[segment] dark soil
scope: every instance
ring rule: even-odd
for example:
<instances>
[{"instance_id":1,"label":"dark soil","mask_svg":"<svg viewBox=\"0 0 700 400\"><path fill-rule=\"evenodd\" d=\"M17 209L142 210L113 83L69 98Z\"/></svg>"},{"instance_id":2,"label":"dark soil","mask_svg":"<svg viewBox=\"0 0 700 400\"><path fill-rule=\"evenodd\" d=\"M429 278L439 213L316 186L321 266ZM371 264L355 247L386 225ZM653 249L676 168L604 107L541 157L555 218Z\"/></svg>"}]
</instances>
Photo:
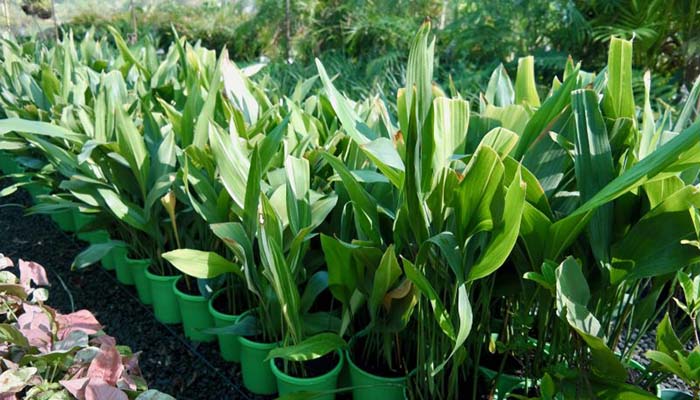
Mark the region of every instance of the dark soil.
<instances>
[{"instance_id":1,"label":"dark soil","mask_svg":"<svg viewBox=\"0 0 700 400\"><path fill-rule=\"evenodd\" d=\"M193 296L202 296L197 285L192 279L189 280L189 284L184 276L177 280L176 287L181 293Z\"/></svg>"},{"instance_id":2,"label":"dark soil","mask_svg":"<svg viewBox=\"0 0 700 400\"><path fill-rule=\"evenodd\" d=\"M135 352L140 352L140 366L150 387L172 395L179 399L258 399L265 398L250 394L242 386L239 365L222 361L216 343L195 344L186 340L180 326L166 326L156 321L151 310L138 301L134 288L120 285L112 273L95 266L82 271L72 272L69 267L75 256L87 245L61 231L48 217L39 215L25 216L24 209L32 202L25 192L20 191L8 197L0 199L0 252L16 261L20 258L38 262L46 268L52 285L48 304L65 314L80 309L87 309L93 312L108 334L114 336L119 344L127 345ZM9 184L5 181L0 181L0 188Z\"/></svg>"},{"instance_id":3,"label":"dark soil","mask_svg":"<svg viewBox=\"0 0 700 400\"><path fill-rule=\"evenodd\" d=\"M230 315L235 315L231 309L229 302L229 296L228 291L225 291L220 294L216 295L213 300L212 305L215 310L223 314Z\"/></svg>"},{"instance_id":4,"label":"dark soil","mask_svg":"<svg viewBox=\"0 0 700 400\"><path fill-rule=\"evenodd\" d=\"M401 377L406 376L408 372L400 369L392 369L384 362L381 354L371 353L370 359L368 360L363 359L362 355L366 353L364 349L366 341L365 338L358 338L356 342L352 346L352 354L357 355L351 360L355 365L367 372L374 375L387 378Z\"/></svg>"},{"instance_id":5,"label":"dark soil","mask_svg":"<svg viewBox=\"0 0 700 400\"><path fill-rule=\"evenodd\" d=\"M285 372L284 363L283 359L275 359L275 363L278 369L286 373L291 376L299 378L312 378L321 376L333 370L338 365L339 357L337 353L333 352L325 355L325 356L312 360L302 362L288 361L287 364L288 368Z\"/></svg>"}]
</instances>

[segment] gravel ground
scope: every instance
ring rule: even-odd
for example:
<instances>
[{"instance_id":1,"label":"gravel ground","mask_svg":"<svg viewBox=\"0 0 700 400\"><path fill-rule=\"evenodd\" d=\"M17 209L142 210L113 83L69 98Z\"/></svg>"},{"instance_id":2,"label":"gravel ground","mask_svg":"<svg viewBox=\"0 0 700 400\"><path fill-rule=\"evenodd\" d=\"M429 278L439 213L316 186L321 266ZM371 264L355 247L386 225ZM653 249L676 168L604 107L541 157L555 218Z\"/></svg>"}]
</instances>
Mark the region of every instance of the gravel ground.
<instances>
[{"instance_id":1,"label":"gravel ground","mask_svg":"<svg viewBox=\"0 0 700 400\"><path fill-rule=\"evenodd\" d=\"M632 354L632 359L645 366L649 366L650 360L644 355L647 350L652 350L656 349L656 330L650 330L640 339L635 350ZM672 376L660 383L660 387L664 389L673 389L685 391L689 393L690 391L687 385L681 380L675 376ZM635 331L630 338L632 340L637 340L637 332ZM693 344L692 342L687 345L688 350L692 350ZM621 351L621 346L618 346L617 351Z\"/></svg>"},{"instance_id":2,"label":"gravel ground","mask_svg":"<svg viewBox=\"0 0 700 400\"><path fill-rule=\"evenodd\" d=\"M180 326L166 326L156 321L151 310L138 302L134 288L119 285L113 274L95 266L80 272L70 272L70 265L74 257L87 245L61 231L48 217L38 215L24 216L24 209L31 201L26 193L19 191L8 197L0 199L0 252L16 261L19 258L38 262L47 269L52 285L48 304L64 313L80 309L89 309L105 327L105 331L116 338L118 343L129 346L134 352L140 352L140 366L150 387L170 394L180 399L262 399L247 392L241 385L240 371L237 364L227 363L219 357L217 343L195 344L186 340Z\"/></svg>"}]
</instances>

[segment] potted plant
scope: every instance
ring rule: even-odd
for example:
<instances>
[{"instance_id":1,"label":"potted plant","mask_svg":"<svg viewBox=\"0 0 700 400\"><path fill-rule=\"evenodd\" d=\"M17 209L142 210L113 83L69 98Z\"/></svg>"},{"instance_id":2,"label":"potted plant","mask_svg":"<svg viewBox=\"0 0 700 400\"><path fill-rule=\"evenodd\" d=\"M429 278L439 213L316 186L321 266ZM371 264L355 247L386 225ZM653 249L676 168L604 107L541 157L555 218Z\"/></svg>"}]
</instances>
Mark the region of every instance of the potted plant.
<instances>
[{"instance_id":1,"label":"potted plant","mask_svg":"<svg viewBox=\"0 0 700 400\"><path fill-rule=\"evenodd\" d=\"M687 350L673 328L669 315L667 313L657 328L656 335L656 350L649 350L645 353L648 358L653 361L652 368L673 374L684 382L690 389L692 393L687 393L680 390L660 388L658 394L661 399L688 400L697 398L700 393L700 355L700 330L698 326L698 317L700 310L700 276L691 277L688 273L679 270L677 277L685 299L674 298L675 303L689 319L690 325L684 332L684 336L690 335L696 342L692 350Z\"/></svg>"},{"instance_id":2,"label":"potted plant","mask_svg":"<svg viewBox=\"0 0 700 400\"><path fill-rule=\"evenodd\" d=\"M343 330L352 329L353 333L346 356L350 377L350 388L355 399L374 397L392 399L403 399L407 377L415 365L415 354L404 351L413 347L411 329L407 329L417 298L416 288L404 276L392 245L383 254L379 249L359 243L347 243L323 234L321 240L331 282L330 289L336 299L343 303Z\"/></svg>"}]
</instances>

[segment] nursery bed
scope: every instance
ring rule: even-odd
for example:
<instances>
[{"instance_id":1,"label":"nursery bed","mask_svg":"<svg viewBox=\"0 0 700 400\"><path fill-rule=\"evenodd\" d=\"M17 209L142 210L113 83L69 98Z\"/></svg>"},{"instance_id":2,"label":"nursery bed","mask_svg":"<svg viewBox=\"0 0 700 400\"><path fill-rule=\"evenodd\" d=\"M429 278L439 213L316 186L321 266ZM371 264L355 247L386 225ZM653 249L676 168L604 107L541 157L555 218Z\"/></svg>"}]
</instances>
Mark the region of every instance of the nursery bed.
<instances>
[{"instance_id":1,"label":"nursery bed","mask_svg":"<svg viewBox=\"0 0 700 400\"><path fill-rule=\"evenodd\" d=\"M134 352L141 351L140 366L150 387L170 394L179 399L258 399L262 397L249 394L240 384L240 372L237 364L227 363L220 358L216 343L195 344L186 340L180 326L168 327L156 321L150 309L144 306L137 300L135 290L118 284L112 274L95 266L81 272L70 272L70 265L74 257L84 246L77 239L64 233L47 217L40 215L24 216L24 210L30 203L30 198L25 192L20 191L0 200L0 252L13 259L21 258L38 262L47 269L52 286L48 303L58 310L65 313L84 308L91 310L117 342L129 346ZM0 187L6 186L8 182L0 182Z\"/></svg>"}]
</instances>

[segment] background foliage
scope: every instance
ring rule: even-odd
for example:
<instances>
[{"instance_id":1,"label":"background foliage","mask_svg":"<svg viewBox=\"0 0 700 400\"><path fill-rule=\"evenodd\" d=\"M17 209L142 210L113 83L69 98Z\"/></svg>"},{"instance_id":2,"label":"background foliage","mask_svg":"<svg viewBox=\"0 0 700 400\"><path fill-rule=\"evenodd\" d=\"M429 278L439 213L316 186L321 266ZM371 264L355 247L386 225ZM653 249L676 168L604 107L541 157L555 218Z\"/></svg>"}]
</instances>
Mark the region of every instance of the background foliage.
<instances>
[{"instance_id":1,"label":"background foliage","mask_svg":"<svg viewBox=\"0 0 700 400\"><path fill-rule=\"evenodd\" d=\"M682 98L682 88L689 85L700 72L698 9L696 0L546 0L524 1L501 0L483 1L446 0L290 0L288 19L284 0L219 0L215 1L159 0L114 1L106 5L90 0L56 1L56 14L65 31L73 30L79 38L93 25L104 35L106 25L113 25L136 40L152 40L163 49L173 40L173 28L182 36L216 50L227 48L232 58L242 64L263 60L272 62L268 72L285 92L289 93L299 79L314 75L313 59L319 57L333 74L340 73L343 77L340 88L354 96L378 90L392 96L402 84L407 49L415 27L427 16L434 21L437 46L436 81L451 82L460 93L484 91L491 71L501 62L511 74L516 70L518 57L532 54L536 61L537 81L541 88L549 85L570 54L575 60L584 60L583 70L600 70L605 66L608 41L611 35L634 40L635 93L640 99L643 93L642 74L644 69L652 69L655 85L651 94L673 104ZM12 17L7 23L16 34L29 34L48 27L46 21L27 22L20 10L21 0L6 0Z\"/></svg>"}]
</instances>

